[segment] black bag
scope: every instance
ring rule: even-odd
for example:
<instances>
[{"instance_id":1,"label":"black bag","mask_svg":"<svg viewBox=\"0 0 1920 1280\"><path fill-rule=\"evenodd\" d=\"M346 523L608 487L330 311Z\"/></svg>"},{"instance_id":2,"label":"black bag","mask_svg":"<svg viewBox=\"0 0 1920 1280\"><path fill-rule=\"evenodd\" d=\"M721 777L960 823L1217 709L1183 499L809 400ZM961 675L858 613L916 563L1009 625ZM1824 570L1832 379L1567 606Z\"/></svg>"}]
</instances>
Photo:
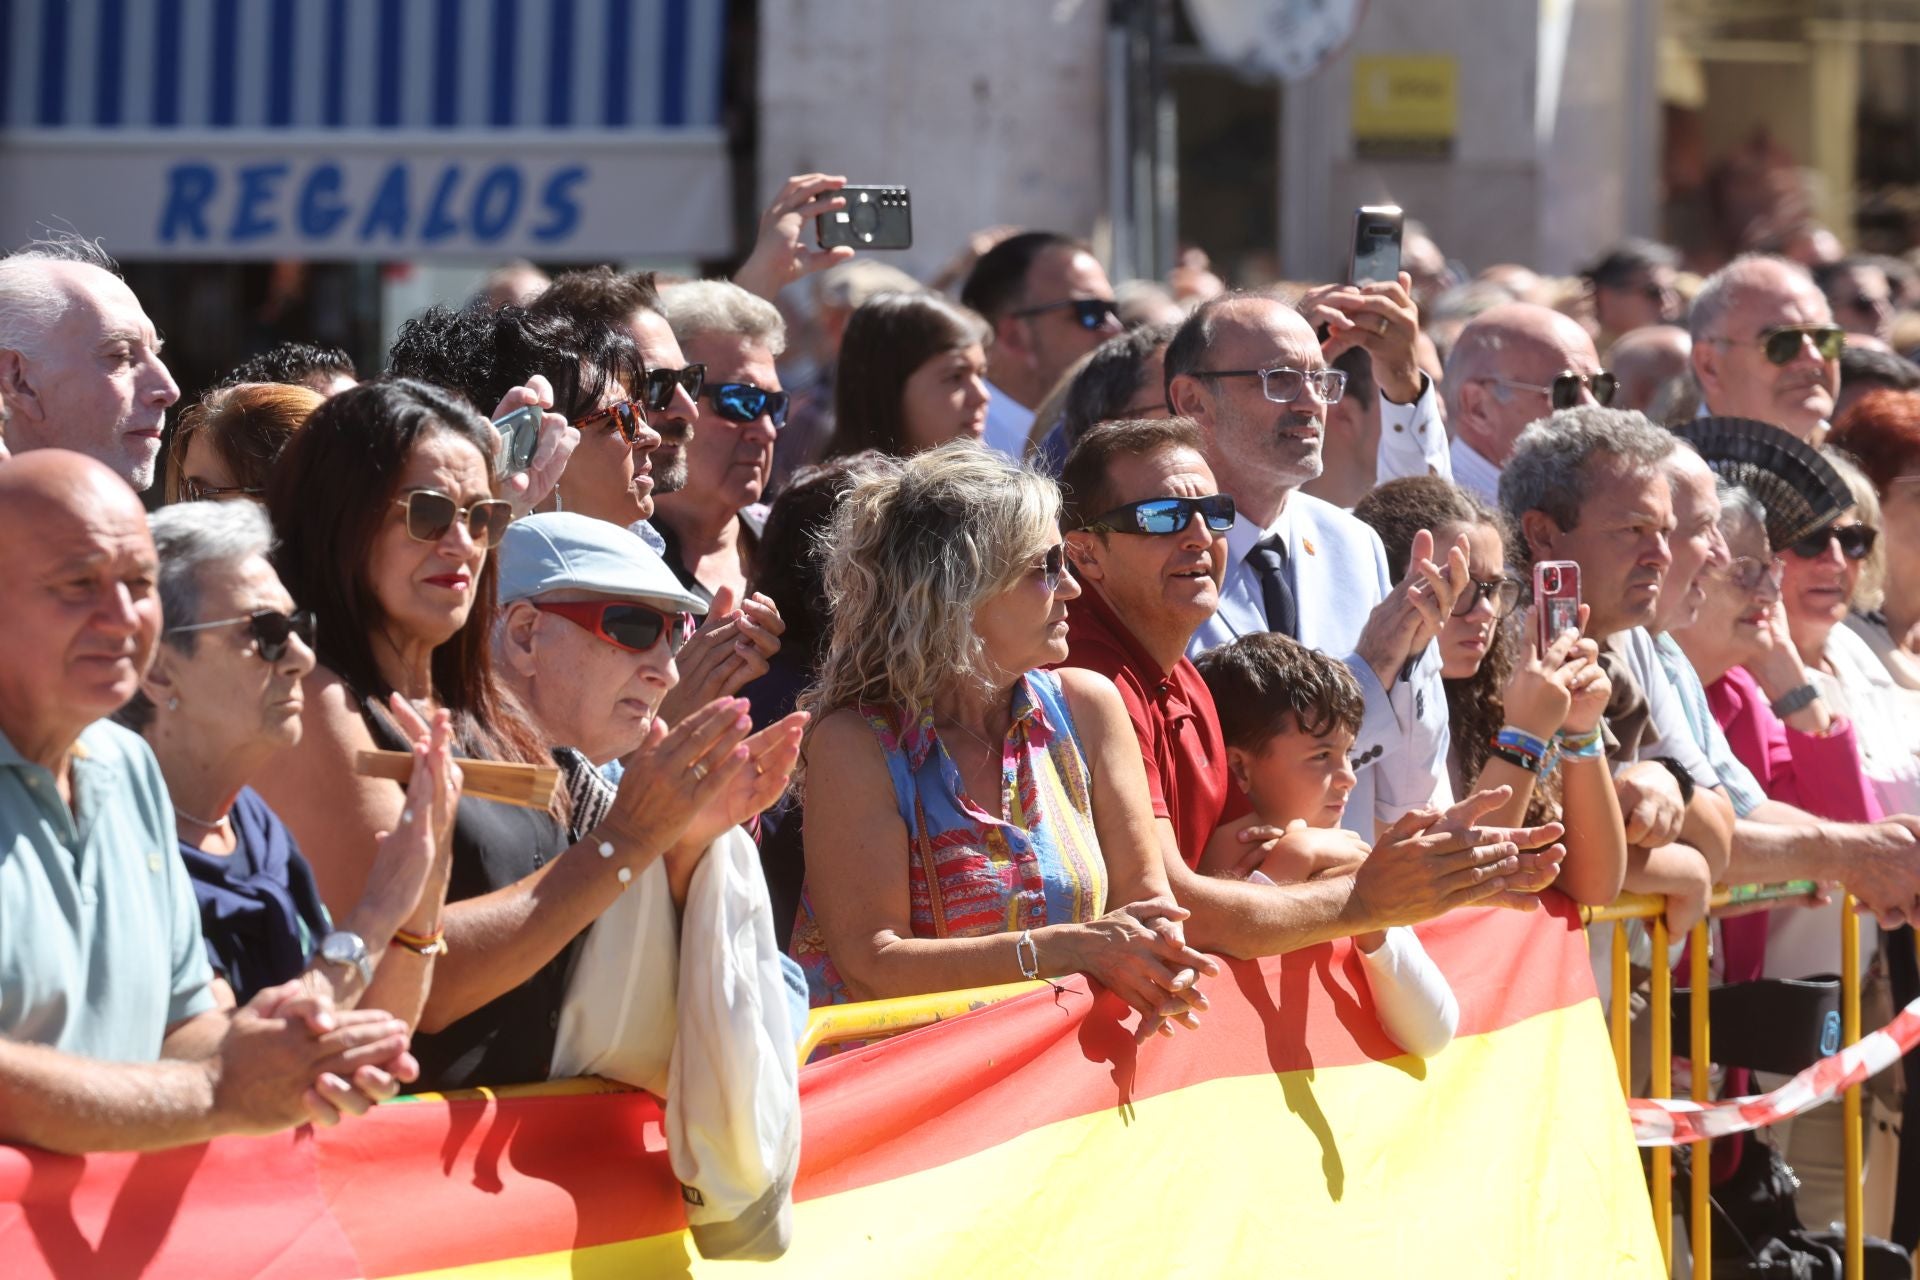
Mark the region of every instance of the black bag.
<instances>
[{"instance_id":1,"label":"black bag","mask_svg":"<svg viewBox=\"0 0 1920 1280\"><path fill-rule=\"evenodd\" d=\"M1791 1076L1841 1049L1840 981L1836 975L1818 975L1804 980L1768 979L1709 988L1710 1056L1714 1063ZM1672 1041L1674 1056L1691 1058L1690 989L1675 989L1672 994Z\"/></svg>"},{"instance_id":2,"label":"black bag","mask_svg":"<svg viewBox=\"0 0 1920 1280\"><path fill-rule=\"evenodd\" d=\"M1749 1133L1743 1137L1740 1161L1731 1175L1713 1190L1712 1273L1716 1280L1844 1280L1844 1237L1838 1232L1807 1230L1800 1221L1792 1197L1800 1182L1772 1145ZM1913 1273L1910 1253L1891 1242L1868 1236L1864 1250L1866 1280L1909 1280ZM1690 1206L1690 1150L1675 1152L1675 1203Z\"/></svg>"}]
</instances>

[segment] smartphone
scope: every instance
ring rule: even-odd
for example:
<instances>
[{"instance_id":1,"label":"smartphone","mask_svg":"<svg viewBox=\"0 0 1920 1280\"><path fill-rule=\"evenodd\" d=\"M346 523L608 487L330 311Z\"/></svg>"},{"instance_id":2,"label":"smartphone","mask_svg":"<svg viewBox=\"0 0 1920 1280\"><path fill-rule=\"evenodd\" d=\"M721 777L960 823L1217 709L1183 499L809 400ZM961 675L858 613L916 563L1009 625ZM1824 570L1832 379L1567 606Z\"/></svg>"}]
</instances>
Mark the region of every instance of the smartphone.
<instances>
[{"instance_id":1,"label":"smartphone","mask_svg":"<svg viewBox=\"0 0 1920 1280\"><path fill-rule=\"evenodd\" d=\"M1396 280L1400 270L1404 216L1399 206L1364 206L1356 209L1348 275L1348 283L1389 282Z\"/></svg>"},{"instance_id":2,"label":"smartphone","mask_svg":"<svg viewBox=\"0 0 1920 1280\"><path fill-rule=\"evenodd\" d=\"M1538 631L1538 651L1544 654L1557 637L1569 629L1579 630L1578 612L1581 601L1579 565L1574 561L1540 561L1533 567L1533 593L1534 615Z\"/></svg>"},{"instance_id":3,"label":"smartphone","mask_svg":"<svg viewBox=\"0 0 1920 1280\"><path fill-rule=\"evenodd\" d=\"M515 476L528 470L537 447L543 411L539 406L525 406L491 422L500 440L496 458L497 468L503 478Z\"/></svg>"},{"instance_id":4,"label":"smartphone","mask_svg":"<svg viewBox=\"0 0 1920 1280\"><path fill-rule=\"evenodd\" d=\"M846 208L816 217L816 233L819 246L828 249L843 246L881 250L903 250L912 246L911 199L909 189L902 185L845 186L837 193L846 199Z\"/></svg>"}]
</instances>

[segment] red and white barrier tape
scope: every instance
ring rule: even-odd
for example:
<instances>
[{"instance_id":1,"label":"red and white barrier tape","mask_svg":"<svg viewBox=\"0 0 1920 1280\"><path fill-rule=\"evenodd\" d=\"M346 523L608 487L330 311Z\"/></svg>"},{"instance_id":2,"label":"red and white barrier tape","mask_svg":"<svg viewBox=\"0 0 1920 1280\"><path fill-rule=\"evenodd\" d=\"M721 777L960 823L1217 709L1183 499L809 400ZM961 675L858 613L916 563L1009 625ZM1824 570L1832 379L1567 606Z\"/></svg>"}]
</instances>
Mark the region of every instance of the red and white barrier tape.
<instances>
[{"instance_id":1,"label":"red and white barrier tape","mask_svg":"<svg viewBox=\"0 0 1920 1280\"><path fill-rule=\"evenodd\" d=\"M1771 1093L1702 1103L1679 1099L1628 1099L1636 1144L1642 1147L1674 1146L1758 1129L1822 1105L1852 1086L1888 1068L1920 1040L1920 1000L1913 1001L1885 1026L1837 1053L1815 1063Z\"/></svg>"}]
</instances>

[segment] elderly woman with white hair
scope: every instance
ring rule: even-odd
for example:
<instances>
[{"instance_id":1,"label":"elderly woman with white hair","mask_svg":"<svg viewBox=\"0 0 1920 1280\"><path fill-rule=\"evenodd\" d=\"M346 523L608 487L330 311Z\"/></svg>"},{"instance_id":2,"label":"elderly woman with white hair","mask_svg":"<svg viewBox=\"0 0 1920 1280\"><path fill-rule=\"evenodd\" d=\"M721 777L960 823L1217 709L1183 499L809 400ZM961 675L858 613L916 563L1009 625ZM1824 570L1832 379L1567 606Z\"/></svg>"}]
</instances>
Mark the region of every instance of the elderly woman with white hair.
<instances>
[{"instance_id":1,"label":"elderly woman with white hair","mask_svg":"<svg viewBox=\"0 0 1920 1280\"><path fill-rule=\"evenodd\" d=\"M1186 945L1156 843L1143 762L1126 711L1113 684L1092 672L1042 670L1067 658L1066 603L1080 593L1066 565L1055 484L968 441L917 454L898 471L859 478L835 515L825 574L833 628L817 683L801 701L816 716L804 754L806 889L793 944L817 1004L967 988L1079 972L1098 980L1141 1013L1140 1034L1198 1023L1197 977L1218 967Z\"/></svg>"},{"instance_id":2,"label":"elderly woman with white hair","mask_svg":"<svg viewBox=\"0 0 1920 1280\"><path fill-rule=\"evenodd\" d=\"M343 919L331 921L312 873L288 829L249 784L274 767L277 756L302 736L302 681L315 665L313 616L297 608L267 559L273 536L265 513L253 503L196 502L163 508L149 520L158 555L163 637L141 689L118 717L145 737L159 763L172 803L180 853L193 880L218 998L244 1004L258 991L306 974L328 981L338 1004L369 1003L415 1023L431 976L432 959L388 944L397 934L428 931L443 909L432 884L444 894L448 831L460 787L447 712L437 713L428 745L418 746L405 811L395 831L382 836L365 892Z\"/></svg>"}]
</instances>

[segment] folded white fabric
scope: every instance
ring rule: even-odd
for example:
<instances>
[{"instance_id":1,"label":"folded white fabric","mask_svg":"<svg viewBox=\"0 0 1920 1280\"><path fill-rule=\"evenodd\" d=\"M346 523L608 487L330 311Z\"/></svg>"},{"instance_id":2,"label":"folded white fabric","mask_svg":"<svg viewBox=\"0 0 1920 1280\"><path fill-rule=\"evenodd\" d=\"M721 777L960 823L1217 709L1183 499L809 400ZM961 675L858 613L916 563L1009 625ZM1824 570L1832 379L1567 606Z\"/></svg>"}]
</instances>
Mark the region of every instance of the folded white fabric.
<instances>
[{"instance_id":1,"label":"folded white fabric","mask_svg":"<svg viewBox=\"0 0 1920 1280\"><path fill-rule=\"evenodd\" d=\"M1385 943L1372 953L1360 951L1364 969L1381 1024L1391 1039L1408 1052L1426 1059L1435 1056L1451 1042L1458 1025L1458 1004L1450 985L1410 927L1392 927L1385 931Z\"/></svg>"},{"instance_id":2,"label":"folded white fabric","mask_svg":"<svg viewBox=\"0 0 1920 1280\"><path fill-rule=\"evenodd\" d=\"M683 1188L689 1227L703 1258L765 1260L783 1255L791 1239L791 1193L799 1155L800 1123L795 1047L768 895L756 847L746 832L736 827L715 840L693 875L685 910L676 916L662 863L649 867L589 930L579 950L558 1032L554 1066L556 1076L597 1073L662 1095L671 1164Z\"/></svg>"}]
</instances>

